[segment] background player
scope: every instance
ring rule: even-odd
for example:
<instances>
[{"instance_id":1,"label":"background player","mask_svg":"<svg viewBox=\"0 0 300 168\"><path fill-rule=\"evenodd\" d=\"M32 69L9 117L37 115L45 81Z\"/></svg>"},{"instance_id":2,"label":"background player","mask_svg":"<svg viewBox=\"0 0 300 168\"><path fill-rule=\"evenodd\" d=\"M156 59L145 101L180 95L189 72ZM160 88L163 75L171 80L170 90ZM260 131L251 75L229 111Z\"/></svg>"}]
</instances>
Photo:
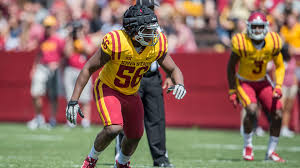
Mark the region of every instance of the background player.
<instances>
[{"instance_id":1,"label":"background player","mask_svg":"<svg viewBox=\"0 0 300 168\"><path fill-rule=\"evenodd\" d=\"M244 132L244 141L243 158L246 160L253 160L254 158L252 140L253 123L256 117L256 112L258 109L258 104L257 99L260 102L264 109L270 112L271 117L270 134L270 138L265 160L272 160L278 162L284 162L275 151L280 133L282 116L282 106L279 99L282 95L281 88L284 76L284 65L282 55L281 53L282 43L278 34L274 32L268 32L268 22L265 15L260 12L253 12L250 16L247 22L247 33L240 33L235 35L232 39L232 54L231 54L227 69L227 73L229 88L230 101L236 106L239 98L239 100L246 109L246 115L243 122ZM275 73L276 79L276 85L273 89L270 82L266 78L266 71L267 63L273 59L276 67ZM238 72L236 73L235 68L239 62Z\"/></svg>"},{"instance_id":2,"label":"background player","mask_svg":"<svg viewBox=\"0 0 300 168\"><path fill-rule=\"evenodd\" d=\"M144 120L143 106L140 98L137 93L142 76L149 68L152 62L156 60L171 77L175 84L175 88L173 92L176 99L182 99L186 93L183 83L183 77L181 72L172 59L167 53L167 40L164 34L157 31L159 27L156 16L153 11L145 6L136 5L131 7L124 13L123 22L124 30L109 32L104 38L100 49L88 61L78 76L73 94L66 108L66 117L71 123L76 124L77 116L77 112L82 117L84 117L78 104L78 100L82 91L93 72L103 67L98 78L95 82L94 91L95 98L98 110L104 126L103 130L97 135L90 153L82 165L83 168L90 168L95 167L98 157L121 131L124 130L125 136L122 141L121 149L116 161L115 167L120 168L120 167L129 168L129 159L136 149L139 141L143 134Z\"/></svg>"},{"instance_id":3,"label":"background player","mask_svg":"<svg viewBox=\"0 0 300 168\"><path fill-rule=\"evenodd\" d=\"M47 95L49 99L51 111L51 115L49 123L52 128L56 125L56 115L58 103L59 77L59 73L62 59L63 55L64 45L65 42L58 36L56 32L57 28L57 22L55 16L48 16L44 19L43 24L45 28L45 36L40 46L40 51L36 59L31 72L32 79L31 88L31 93L34 107L35 111L35 116L27 125L30 129L34 129L45 126L45 120L42 111L43 102L41 97Z\"/></svg>"}]
</instances>

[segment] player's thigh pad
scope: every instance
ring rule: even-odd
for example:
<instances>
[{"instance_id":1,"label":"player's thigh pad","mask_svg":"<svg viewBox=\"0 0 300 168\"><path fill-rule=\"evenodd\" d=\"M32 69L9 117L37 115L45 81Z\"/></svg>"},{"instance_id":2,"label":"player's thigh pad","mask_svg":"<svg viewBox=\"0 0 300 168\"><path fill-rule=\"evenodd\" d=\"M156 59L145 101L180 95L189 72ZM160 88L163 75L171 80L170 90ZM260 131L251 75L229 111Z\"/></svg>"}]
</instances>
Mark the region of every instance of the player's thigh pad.
<instances>
[{"instance_id":1,"label":"player's thigh pad","mask_svg":"<svg viewBox=\"0 0 300 168\"><path fill-rule=\"evenodd\" d=\"M124 122L124 127L123 125L124 132L127 138L133 139L140 138L142 137L144 130L144 110L143 105L141 99L139 95L132 95L130 96L126 96L125 101L127 102L122 107L122 111Z\"/></svg>"},{"instance_id":2,"label":"player's thigh pad","mask_svg":"<svg viewBox=\"0 0 300 168\"><path fill-rule=\"evenodd\" d=\"M236 80L237 92L239 100L243 106L244 107L245 107L252 103L257 103L256 95L254 86L251 83L251 82L242 81L238 79Z\"/></svg>"},{"instance_id":3,"label":"player's thigh pad","mask_svg":"<svg viewBox=\"0 0 300 168\"><path fill-rule=\"evenodd\" d=\"M265 109L269 112L274 112L282 108L282 105L278 98L273 98L273 89L271 85L272 84L267 84L259 91L258 96L260 102L264 108Z\"/></svg>"},{"instance_id":4,"label":"player's thigh pad","mask_svg":"<svg viewBox=\"0 0 300 168\"><path fill-rule=\"evenodd\" d=\"M99 113L101 119L104 126L111 125L119 125L123 126L123 119L121 109L122 109L121 104L123 103L122 100L120 93L110 88L98 79L98 80L95 81L94 90L94 95L96 102L97 109Z\"/></svg>"}]
</instances>

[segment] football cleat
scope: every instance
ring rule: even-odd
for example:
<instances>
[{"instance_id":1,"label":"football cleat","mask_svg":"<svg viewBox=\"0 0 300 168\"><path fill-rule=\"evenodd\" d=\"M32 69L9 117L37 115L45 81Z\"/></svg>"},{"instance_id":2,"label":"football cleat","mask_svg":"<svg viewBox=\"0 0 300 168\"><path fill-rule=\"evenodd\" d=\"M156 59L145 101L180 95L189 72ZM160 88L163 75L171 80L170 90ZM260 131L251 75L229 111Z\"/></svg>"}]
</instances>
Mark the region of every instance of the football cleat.
<instances>
[{"instance_id":1,"label":"football cleat","mask_svg":"<svg viewBox=\"0 0 300 168\"><path fill-rule=\"evenodd\" d=\"M288 127L284 127L282 128L281 129L280 136L291 138L293 138L295 135L295 133L287 128Z\"/></svg>"},{"instance_id":2,"label":"football cleat","mask_svg":"<svg viewBox=\"0 0 300 168\"><path fill-rule=\"evenodd\" d=\"M161 167L174 168L174 165L168 162L166 162L162 163L154 164L154 167Z\"/></svg>"},{"instance_id":3,"label":"football cleat","mask_svg":"<svg viewBox=\"0 0 300 168\"><path fill-rule=\"evenodd\" d=\"M128 164L123 165L119 163L118 163L117 159L114 166L114 168L132 168L129 166L130 162L129 160L127 163Z\"/></svg>"},{"instance_id":4,"label":"football cleat","mask_svg":"<svg viewBox=\"0 0 300 168\"><path fill-rule=\"evenodd\" d=\"M243 159L249 161L253 161L254 160L254 156L252 147L248 146L247 147L243 149Z\"/></svg>"},{"instance_id":5,"label":"football cleat","mask_svg":"<svg viewBox=\"0 0 300 168\"><path fill-rule=\"evenodd\" d=\"M281 158L278 154L273 151L269 156L267 154L265 160L269 160L277 162L281 162L281 163L285 162L285 160Z\"/></svg>"},{"instance_id":6,"label":"football cleat","mask_svg":"<svg viewBox=\"0 0 300 168\"><path fill-rule=\"evenodd\" d=\"M82 167L81 165L81 168L95 168L96 164L98 160L88 157L84 160Z\"/></svg>"}]
</instances>

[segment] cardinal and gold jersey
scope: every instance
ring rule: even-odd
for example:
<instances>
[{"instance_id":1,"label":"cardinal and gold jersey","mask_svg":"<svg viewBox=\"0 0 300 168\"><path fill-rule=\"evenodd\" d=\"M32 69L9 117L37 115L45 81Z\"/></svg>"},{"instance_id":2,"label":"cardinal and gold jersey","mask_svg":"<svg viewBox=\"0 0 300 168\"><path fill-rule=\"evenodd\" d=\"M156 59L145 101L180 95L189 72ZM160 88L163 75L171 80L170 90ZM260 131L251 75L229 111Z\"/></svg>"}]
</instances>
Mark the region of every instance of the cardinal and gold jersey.
<instances>
[{"instance_id":1,"label":"cardinal and gold jersey","mask_svg":"<svg viewBox=\"0 0 300 168\"><path fill-rule=\"evenodd\" d=\"M264 46L260 49L256 49L251 40L246 33L239 33L232 37L232 51L240 57L238 71L238 76L246 80L251 81L258 81L264 79L267 70L267 63L272 60L274 61L275 65L283 65L283 60L281 52L282 46L282 42L279 36L276 32L268 32L265 38L265 42ZM276 84L282 85L284 75L284 71L279 71L277 71L281 73L276 73Z\"/></svg>"},{"instance_id":2,"label":"cardinal and gold jersey","mask_svg":"<svg viewBox=\"0 0 300 168\"><path fill-rule=\"evenodd\" d=\"M107 54L111 56L111 59L104 66L99 75L100 80L105 84L111 88L120 92L126 95L130 95L134 94L138 91L140 84L140 80L150 67L151 63L160 58L168 51L168 46L167 39L163 33L160 33L160 37L158 43L154 46L148 46L139 54L136 50L132 43L131 39L124 30L116 30L118 31L113 31L106 34L101 45L102 50Z\"/></svg>"}]
</instances>

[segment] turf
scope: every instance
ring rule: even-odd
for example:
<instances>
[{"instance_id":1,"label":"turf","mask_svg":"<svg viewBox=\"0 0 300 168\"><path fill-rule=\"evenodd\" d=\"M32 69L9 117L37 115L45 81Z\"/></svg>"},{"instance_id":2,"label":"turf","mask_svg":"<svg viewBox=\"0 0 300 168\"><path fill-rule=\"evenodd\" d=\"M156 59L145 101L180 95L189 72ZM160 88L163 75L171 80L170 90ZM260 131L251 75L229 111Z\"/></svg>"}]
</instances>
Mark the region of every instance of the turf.
<instances>
[{"instance_id":1,"label":"turf","mask_svg":"<svg viewBox=\"0 0 300 168\"><path fill-rule=\"evenodd\" d=\"M178 168L269 168L297 168L300 164L300 136L298 135L294 138L281 138L277 150L283 158L288 161L285 163L276 163L264 160L268 136L262 137L254 137L255 153L255 161L249 162L244 161L241 157L242 143L242 138L237 130L225 130L189 129L167 128L167 145L170 161ZM101 126L94 126L87 130L79 127L74 129L68 129L62 125L50 130L41 129L33 131L29 130L24 124L0 123L0 167L7 168L71 168L80 167L84 159L89 151L97 132L101 130ZM145 135L131 160L133 168L144 167L152 167L152 161ZM114 159L114 141L102 154L97 166L99 168L109 168L113 167Z\"/></svg>"}]
</instances>

